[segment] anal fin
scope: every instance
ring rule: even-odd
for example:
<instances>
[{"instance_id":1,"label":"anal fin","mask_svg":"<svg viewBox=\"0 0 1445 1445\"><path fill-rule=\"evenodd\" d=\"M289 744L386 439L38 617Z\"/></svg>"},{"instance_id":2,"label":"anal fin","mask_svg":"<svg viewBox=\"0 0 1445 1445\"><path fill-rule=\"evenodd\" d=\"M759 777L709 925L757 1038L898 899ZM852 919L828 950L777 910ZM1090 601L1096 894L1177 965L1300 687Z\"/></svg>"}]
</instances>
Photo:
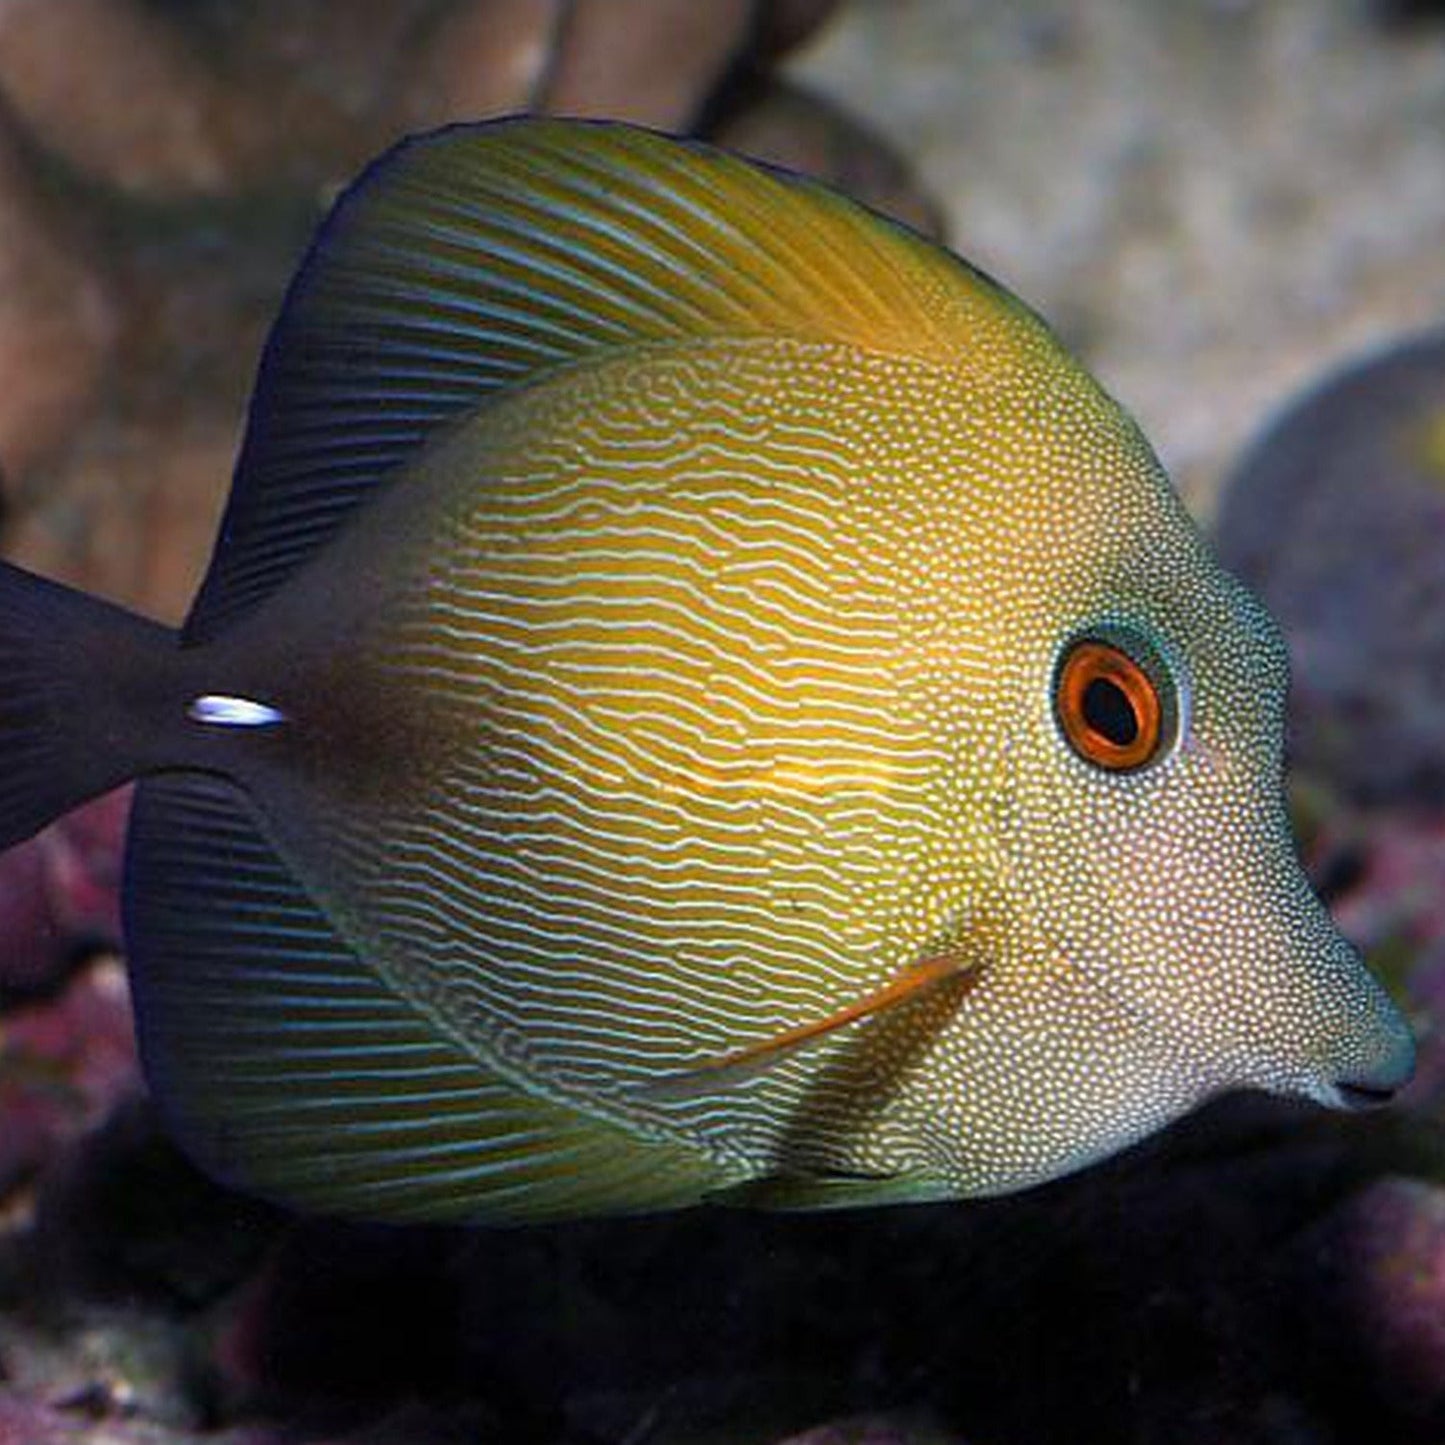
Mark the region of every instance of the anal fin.
<instances>
[{"instance_id":1,"label":"anal fin","mask_svg":"<svg viewBox=\"0 0 1445 1445\"><path fill-rule=\"evenodd\" d=\"M240 793L219 779L178 774L146 780L138 787L131 828L127 921L139 1036L148 1079L177 1138L204 1169L239 1187L303 1209L384 1220L438 1220L514 1223L596 1214L641 1212L690 1204L729 1178L725 1170L699 1150L640 1138L503 1081L459 1049L372 974L340 938L266 841Z\"/></svg>"}]
</instances>

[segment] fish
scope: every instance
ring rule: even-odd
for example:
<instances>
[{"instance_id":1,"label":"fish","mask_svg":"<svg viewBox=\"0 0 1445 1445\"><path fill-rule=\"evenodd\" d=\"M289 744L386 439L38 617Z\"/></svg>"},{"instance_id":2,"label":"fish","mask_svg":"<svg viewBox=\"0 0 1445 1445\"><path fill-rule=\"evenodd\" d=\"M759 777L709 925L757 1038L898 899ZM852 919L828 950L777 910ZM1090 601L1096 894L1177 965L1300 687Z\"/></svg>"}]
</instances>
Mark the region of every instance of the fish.
<instances>
[{"instance_id":1,"label":"fish","mask_svg":"<svg viewBox=\"0 0 1445 1445\"><path fill-rule=\"evenodd\" d=\"M0 575L0 846L8 847L90 797L135 779L123 897L141 1061L159 1110L184 1151L217 1179L301 1210L367 1218L507 1225L723 1203L810 1209L1010 1194L1082 1168L1141 1140L1222 1092L1254 1088L1348 1109L1389 1099L1411 1076L1414 1043L1404 1018L1309 888L1283 801L1285 643L1263 607L1217 564L1138 427L1031 310L975 266L821 184L692 142L614 123L512 117L407 139L341 193L294 278L264 351L215 553L179 630L7 564Z\"/></svg>"}]
</instances>

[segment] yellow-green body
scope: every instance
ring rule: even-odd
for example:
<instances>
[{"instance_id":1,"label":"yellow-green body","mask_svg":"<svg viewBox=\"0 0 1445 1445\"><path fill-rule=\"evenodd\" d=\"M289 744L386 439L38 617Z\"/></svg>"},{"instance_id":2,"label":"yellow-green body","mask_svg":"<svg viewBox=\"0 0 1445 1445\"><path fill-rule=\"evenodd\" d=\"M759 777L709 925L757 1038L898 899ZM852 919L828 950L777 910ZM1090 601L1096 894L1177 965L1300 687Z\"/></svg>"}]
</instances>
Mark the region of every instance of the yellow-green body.
<instances>
[{"instance_id":1,"label":"yellow-green body","mask_svg":"<svg viewBox=\"0 0 1445 1445\"><path fill-rule=\"evenodd\" d=\"M406 479L413 565L393 571L394 594L361 625L371 695L409 699L448 743L409 765L416 787L377 807L342 876L310 880L401 988L427 994L458 1038L507 1062L532 1089L645 1139L696 1150L708 1190L775 1175L859 1176L835 1194L867 1197L871 1179L919 1198L1017 1189L1142 1135L1241 1077L1283 1089L1306 1086L1318 1061L1250 1016L1298 917L1248 907L1253 890L1326 923L1293 871L1282 818L1258 818L1277 745L1280 644L1259 608L1212 563L1138 432L1086 376L1049 350L952 364L848 346L753 340L602 361L495 404L436 447ZM1121 779L1100 790L1043 721L1060 637L1102 616L1135 620L1206 663L1191 737L1148 805ZM827 1015L941 949L979 962L966 987L944 987L698 1098L650 1099L648 1083ZM422 856L466 899L429 951L408 935L389 950L383 921L403 910ZM1221 849L1151 865L1140 852L1185 837L1197 810ZM1263 840L1262 876L1253 878L1226 821L1242 811ZM1269 1004L1310 1003L1320 981L1302 971ZM1148 809L1136 835L1088 807ZM1353 1031L1348 992L1319 1054ZM1244 694L1210 717L1207 700L1240 680ZM340 849L298 847L297 872ZM370 524L395 539L399 500ZM1108 955L1093 939L1105 914Z\"/></svg>"},{"instance_id":2,"label":"yellow-green body","mask_svg":"<svg viewBox=\"0 0 1445 1445\"><path fill-rule=\"evenodd\" d=\"M1123 1105L1143 1132L1190 1099L1204 1079L1051 956L1047 931L1018 896L1005 846L1022 716L1048 689L1063 526L1089 515L1087 454L1137 492L1141 512L1161 511L1160 480L1136 436L1088 382L1054 389L1048 447L999 424L1037 390L1037 372L997 365L986 374L848 347L756 342L613 363L537 390L442 448L432 467L489 483L462 489L452 548L427 548L427 599L382 646L407 693L422 693L445 626L448 685L474 732L469 769L454 763L434 778L430 836L463 866L498 962L478 1016L517 1016L530 1069L615 1098L614 1108L694 1141L730 1168L917 1175L919 1189L998 1189L1050 1171L1049 1132L1079 1148L1081 1127L1109 1130ZM989 963L964 996L948 987L800 1053L722 1096L645 1107L627 1096L648 1081L832 1013L923 957L948 948ZM1081 617L1099 588L1097 523L1068 538ZM462 858L453 802L459 775L474 780L483 824L473 856ZM1132 1086L1091 1042L1103 1030L1141 1067ZM1042 1064L1056 1052L1074 1058L1074 1087L1059 1101ZM382 894L401 860L381 848L363 886ZM596 989L585 1030L578 1027L578 991Z\"/></svg>"}]
</instances>

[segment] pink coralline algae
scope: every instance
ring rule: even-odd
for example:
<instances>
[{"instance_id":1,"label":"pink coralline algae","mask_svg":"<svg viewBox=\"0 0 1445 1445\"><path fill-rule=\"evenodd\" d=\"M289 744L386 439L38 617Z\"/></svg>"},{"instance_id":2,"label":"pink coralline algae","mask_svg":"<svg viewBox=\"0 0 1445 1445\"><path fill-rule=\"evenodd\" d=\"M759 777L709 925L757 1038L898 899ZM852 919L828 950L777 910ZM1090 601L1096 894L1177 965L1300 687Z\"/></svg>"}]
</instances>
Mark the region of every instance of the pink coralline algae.
<instances>
[{"instance_id":1,"label":"pink coralline algae","mask_svg":"<svg viewBox=\"0 0 1445 1445\"><path fill-rule=\"evenodd\" d=\"M81 1137L106 1117L119 1100L139 1090L140 1084L127 981L123 965L113 956L102 956L78 973L56 998L9 1010L0 1019L0 1197L37 1175L67 1143Z\"/></svg>"},{"instance_id":2,"label":"pink coralline algae","mask_svg":"<svg viewBox=\"0 0 1445 1445\"><path fill-rule=\"evenodd\" d=\"M0 993L27 994L54 988L78 953L98 947L116 948L120 938L118 886L122 869L123 841L130 794L128 789L105 796L72 813L27 842L0 855Z\"/></svg>"}]
</instances>

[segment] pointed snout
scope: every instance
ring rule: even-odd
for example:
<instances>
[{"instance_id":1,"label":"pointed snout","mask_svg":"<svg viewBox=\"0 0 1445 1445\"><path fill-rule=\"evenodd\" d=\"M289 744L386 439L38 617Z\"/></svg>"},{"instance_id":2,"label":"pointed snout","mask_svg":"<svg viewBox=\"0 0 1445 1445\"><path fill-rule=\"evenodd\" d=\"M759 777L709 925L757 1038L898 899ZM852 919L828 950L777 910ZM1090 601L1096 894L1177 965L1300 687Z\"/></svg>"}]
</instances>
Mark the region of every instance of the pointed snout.
<instances>
[{"instance_id":1,"label":"pointed snout","mask_svg":"<svg viewBox=\"0 0 1445 1445\"><path fill-rule=\"evenodd\" d=\"M1339 1106L1352 1111L1377 1107L1389 1102L1412 1078L1415 1066L1415 1041L1407 1023L1394 1004L1389 1002L1387 1015L1375 1034L1374 1056L1336 1080L1334 1086Z\"/></svg>"},{"instance_id":2,"label":"pointed snout","mask_svg":"<svg viewBox=\"0 0 1445 1445\"><path fill-rule=\"evenodd\" d=\"M1310 1083L1302 1091L1330 1107L1358 1111L1387 1104L1409 1083L1415 1071L1416 1045L1410 1025L1389 992L1372 972L1359 950L1343 935L1300 873L1296 878L1298 890L1277 915L1291 920L1294 949L1293 979L1304 987L1297 1038L1306 1046Z\"/></svg>"}]
</instances>

